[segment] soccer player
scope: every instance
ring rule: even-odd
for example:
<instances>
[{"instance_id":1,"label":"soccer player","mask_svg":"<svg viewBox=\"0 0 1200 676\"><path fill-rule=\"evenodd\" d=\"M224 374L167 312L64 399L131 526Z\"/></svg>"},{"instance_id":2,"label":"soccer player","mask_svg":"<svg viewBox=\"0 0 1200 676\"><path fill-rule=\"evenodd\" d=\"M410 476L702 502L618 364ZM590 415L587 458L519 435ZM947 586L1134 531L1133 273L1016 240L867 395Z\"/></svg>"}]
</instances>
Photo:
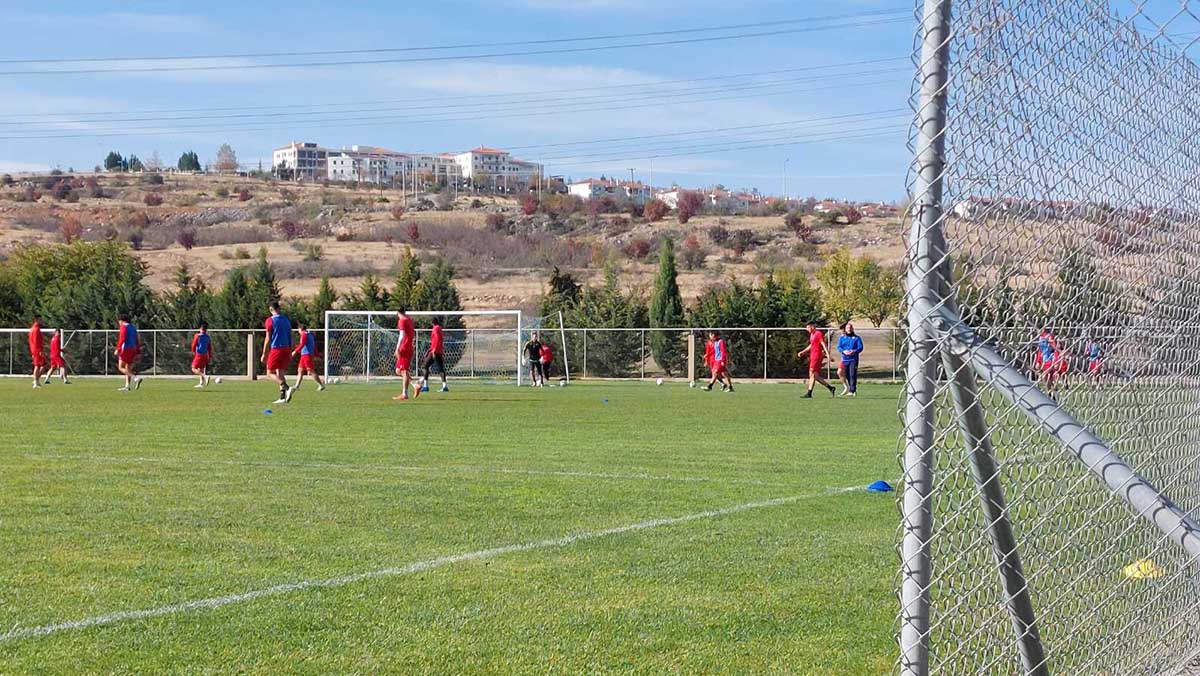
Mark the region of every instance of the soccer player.
<instances>
[{"instance_id":1,"label":"soccer player","mask_svg":"<svg viewBox=\"0 0 1200 676\"><path fill-rule=\"evenodd\" d=\"M524 345L524 352L530 373L531 381L531 387L540 387L545 384L541 366L541 353L542 345L538 332L532 332L530 340Z\"/></svg>"},{"instance_id":2,"label":"soccer player","mask_svg":"<svg viewBox=\"0 0 1200 676\"><path fill-rule=\"evenodd\" d=\"M205 387L209 382L209 377L207 373L207 367L212 358L212 349L211 336L207 333L208 327L203 321L199 326L199 331L194 335L191 345L191 350L193 357L191 368L192 372L200 378L199 383L193 387L197 389Z\"/></svg>"},{"instance_id":3,"label":"soccer player","mask_svg":"<svg viewBox=\"0 0 1200 676\"><path fill-rule=\"evenodd\" d=\"M46 374L46 384L49 384L52 376L57 372L63 383L64 384L70 384L67 372L67 364L62 349L62 343L63 337L61 327L55 330L50 342L50 366Z\"/></svg>"},{"instance_id":4,"label":"soccer player","mask_svg":"<svg viewBox=\"0 0 1200 676\"><path fill-rule=\"evenodd\" d=\"M448 392L444 360L444 342L443 329L440 318L434 317L432 321L432 327L429 347L422 368L420 392L428 392L428 379L431 366L436 365L439 370L441 381L440 392Z\"/></svg>"},{"instance_id":5,"label":"soccer player","mask_svg":"<svg viewBox=\"0 0 1200 676\"><path fill-rule=\"evenodd\" d=\"M399 338L395 354L396 358L395 369L396 376L402 376L402 393L392 398L398 401L403 401L409 398L407 393L411 383L411 370L414 352L415 338L415 327L412 319L407 315L405 307L400 306L397 311L397 329L399 333ZM413 399L420 395L420 385L413 385Z\"/></svg>"},{"instance_id":6,"label":"soccer player","mask_svg":"<svg viewBox=\"0 0 1200 676\"><path fill-rule=\"evenodd\" d=\"M824 333L816 328L815 323L810 321L806 325L810 341L809 346L798 352L796 357L802 359L807 353L809 360L809 374L807 391L803 398L811 398L815 385L819 383L826 387L832 396L836 396L836 388L827 382L821 374L822 369L828 358Z\"/></svg>"},{"instance_id":7,"label":"soccer player","mask_svg":"<svg viewBox=\"0 0 1200 676\"><path fill-rule=\"evenodd\" d=\"M29 331L28 339L29 349L31 355L33 371L33 388L41 388L41 376L47 372L47 363L44 351L44 338L42 334L41 316L35 315Z\"/></svg>"},{"instance_id":8,"label":"soccer player","mask_svg":"<svg viewBox=\"0 0 1200 676\"><path fill-rule=\"evenodd\" d=\"M264 326L265 332L261 360L265 366L267 375L271 377L279 387L279 397L274 403L289 403L294 393L294 388L289 387L286 378L286 372L290 364L291 350L291 322L281 311L279 303L274 301L269 304L270 315L265 321Z\"/></svg>"},{"instance_id":9,"label":"soccer player","mask_svg":"<svg viewBox=\"0 0 1200 676\"><path fill-rule=\"evenodd\" d=\"M709 332L709 340L712 346L712 354L709 362L711 374L710 381L705 387L705 391L711 391L712 385L719 380L722 384L722 391L731 393L734 391L731 378L728 371L728 365L729 357L727 344L717 331L713 330Z\"/></svg>"},{"instance_id":10,"label":"soccer player","mask_svg":"<svg viewBox=\"0 0 1200 676\"><path fill-rule=\"evenodd\" d=\"M705 368L709 369L711 373L713 366L713 361L714 343L711 331L705 334L705 347L703 359ZM711 389L709 386L706 390ZM710 387L712 381L710 379Z\"/></svg>"},{"instance_id":11,"label":"soccer player","mask_svg":"<svg viewBox=\"0 0 1200 676\"><path fill-rule=\"evenodd\" d=\"M1103 366L1103 354L1099 342L1090 337L1085 347L1085 352L1088 362L1088 378L1093 382L1098 382L1102 374Z\"/></svg>"},{"instance_id":12,"label":"soccer player","mask_svg":"<svg viewBox=\"0 0 1200 676\"><path fill-rule=\"evenodd\" d=\"M315 361L318 357L315 336L309 331L305 322L298 322L299 332L299 340L292 354L293 358L298 356L298 378L294 389L299 389L306 374L311 376L317 384L317 391L322 391L326 388L324 381L315 368Z\"/></svg>"},{"instance_id":13,"label":"soccer player","mask_svg":"<svg viewBox=\"0 0 1200 676\"><path fill-rule=\"evenodd\" d=\"M550 371L553 361L554 353L549 343L543 342L541 350L540 358L543 384L546 380L550 375Z\"/></svg>"},{"instance_id":14,"label":"soccer player","mask_svg":"<svg viewBox=\"0 0 1200 676\"><path fill-rule=\"evenodd\" d=\"M122 313L119 317L119 333L116 348L114 353L118 360L118 369L124 376L124 386L117 391L129 392L131 388L135 390L140 388L142 379L135 374L135 363L140 356L141 346L137 328L132 324L128 315Z\"/></svg>"},{"instance_id":15,"label":"soccer player","mask_svg":"<svg viewBox=\"0 0 1200 676\"><path fill-rule=\"evenodd\" d=\"M1041 377L1045 385L1045 389L1048 394L1053 390L1060 365L1057 355L1058 349L1057 342L1052 330L1045 328L1038 336L1038 363L1041 369Z\"/></svg>"},{"instance_id":16,"label":"soccer player","mask_svg":"<svg viewBox=\"0 0 1200 676\"><path fill-rule=\"evenodd\" d=\"M842 396L856 397L857 390L859 357L864 348L863 340L856 334L852 323L846 322L840 327L841 335L838 341L838 351L840 358L840 363L838 371L839 378L843 386Z\"/></svg>"}]
</instances>

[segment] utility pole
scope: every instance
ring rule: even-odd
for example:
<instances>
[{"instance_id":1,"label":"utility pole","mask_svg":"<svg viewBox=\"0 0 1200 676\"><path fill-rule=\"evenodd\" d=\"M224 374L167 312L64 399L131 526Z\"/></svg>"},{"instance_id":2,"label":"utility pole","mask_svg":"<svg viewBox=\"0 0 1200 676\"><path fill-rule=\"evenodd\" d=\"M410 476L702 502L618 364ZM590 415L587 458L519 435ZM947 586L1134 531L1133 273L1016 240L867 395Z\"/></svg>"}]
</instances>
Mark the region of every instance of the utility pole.
<instances>
[{"instance_id":1,"label":"utility pole","mask_svg":"<svg viewBox=\"0 0 1200 676\"><path fill-rule=\"evenodd\" d=\"M787 180L787 169L790 159L785 159L783 163L782 187L783 191L783 199L785 203L788 201Z\"/></svg>"},{"instance_id":2,"label":"utility pole","mask_svg":"<svg viewBox=\"0 0 1200 676\"><path fill-rule=\"evenodd\" d=\"M653 162L652 157L649 161L649 198L654 199L653 182L654 184L653 173Z\"/></svg>"}]
</instances>

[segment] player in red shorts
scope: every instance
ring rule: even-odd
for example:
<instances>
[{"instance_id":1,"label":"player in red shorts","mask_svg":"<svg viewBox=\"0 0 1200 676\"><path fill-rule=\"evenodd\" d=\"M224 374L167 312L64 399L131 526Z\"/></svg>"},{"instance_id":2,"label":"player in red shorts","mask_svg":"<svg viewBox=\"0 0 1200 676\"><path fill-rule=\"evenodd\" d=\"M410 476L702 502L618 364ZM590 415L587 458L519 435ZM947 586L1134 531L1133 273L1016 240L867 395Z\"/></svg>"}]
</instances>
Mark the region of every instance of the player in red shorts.
<instances>
[{"instance_id":1,"label":"player in red shorts","mask_svg":"<svg viewBox=\"0 0 1200 676\"><path fill-rule=\"evenodd\" d=\"M306 374L311 376L316 382L318 391L322 391L326 388L322 376L317 372L315 362L319 356L317 352L315 337L308 329L306 323L298 321L299 333L299 340L292 354L293 358L298 356L298 377L295 388L299 389Z\"/></svg>"},{"instance_id":2,"label":"player in red shorts","mask_svg":"<svg viewBox=\"0 0 1200 676\"><path fill-rule=\"evenodd\" d=\"M553 363L554 353L551 345L547 342L543 342L541 349L541 365L543 384L550 375L550 370Z\"/></svg>"},{"instance_id":3,"label":"player in red shorts","mask_svg":"<svg viewBox=\"0 0 1200 676\"><path fill-rule=\"evenodd\" d=\"M40 316L35 315L29 331L28 339L29 349L31 356L33 371L33 388L41 388L41 376L47 372L47 363L44 351L44 338L42 334L42 326Z\"/></svg>"},{"instance_id":4,"label":"player in red shorts","mask_svg":"<svg viewBox=\"0 0 1200 676\"><path fill-rule=\"evenodd\" d=\"M1085 349L1085 353L1088 360L1088 377L1091 381L1096 382L1100 379L1103 371L1103 356L1101 348L1098 342L1093 338L1087 342Z\"/></svg>"},{"instance_id":5,"label":"player in red shorts","mask_svg":"<svg viewBox=\"0 0 1200 676\"><path fill-rule=\"evenodd\" d=\"M118 360L118 369L124 376L124 386L119 391L128 392L132 389L139 389L142 379L136 375L135 364L140 355L141 345L137 328L132 324L128 315L122 313L119 317L119 333L116 348L114 353Z\"/></svg>"},{"instance_id":6,"label":"player in red shorts","mask_svg":"<svg viewBox=\"0 0 1200 676\"><path fill-rule=\"evenodd\" d=\"M191 365L192 372L200 378L199 383L193 387L197 389L205 387L210 380L206 370L213 356L211 337L207 332L208 328L206 323L202 322L199 326L199 331L194 335L191 345L191 351L193 358Z\"/></svg>"},{"instance_id":7,"label":"player in red shorts","mask_svg":"<svg viewBox=\"0 0 1200 676\"><path fill-rule=\"evenodd\" d=\"M399 336L396 352L395 374L402 378L402 393L392 398L398 401L408 400L408 390L411 384L414 390L413 398L419 397L420 391L419 385L412 384L411 372L415 342L415 327L413 321L407 314L405 309L402 305L397 311L397 328Z\"/></svg>"},{"instance_id":8,"label":"player in red shorts","mask_svg":"<svg viewBox=\"0 0 1200 676\"><path fill-rule=\"evenodd\" d=\"M46 384L49 384L52 376L56 373L61 379L63 384L70 384L67 373L68 367L64 354L62 350L63 337L61 328L55 330L50 342L50 365L46 375Z\"/></svg>"},{"instance_id":9,"label":"player in red shorts","mask_svg":"<svg viewBox=\"0 0 1200 676\"><path fill-rule=\"evenodd\" d=\"M832 396L836 396L836 388L826 381L821 372L828 358L824 333L817 328L814 322L808 322L806 326L809 336L809 345L797 353L797 357L801 359L807 354L809 359L809 374L807 391L803 398L812 398L812 394L816 384L819 383L826 387Z\"/></svg>"},{"instance_id":10,"label":"player in red shorts","mask_svg":"<svg viewBox=\"0 0 1200 676\"><path fill-rule=\"evenodd\" d=\"M279 397L274 403L289 403L295 390L287 385L286 372L290 365L291 349L291 324L289 319L281 313L279 302L271 302L269 306L271 316L266 319L264 325L265 333L261 359L266 368L266 372L279 387Z\"/></svg>"},{"instance_id":11,"label":"player in red shorts","mask_svg":"<svg viewBox=\"0 0 1200 676\"><path fill-rule=\"evenodd\" d=\"M709 383L703 388L709 392L716 381L722 382L722 391L733 393L734 391L731 378L728 371L729 356L727 344L717 331L713 330L708 333L711 346L711 357L708 356L708 348L706 344L706 359L708 360L711 374Z\"/></svg>"}]
</instances>

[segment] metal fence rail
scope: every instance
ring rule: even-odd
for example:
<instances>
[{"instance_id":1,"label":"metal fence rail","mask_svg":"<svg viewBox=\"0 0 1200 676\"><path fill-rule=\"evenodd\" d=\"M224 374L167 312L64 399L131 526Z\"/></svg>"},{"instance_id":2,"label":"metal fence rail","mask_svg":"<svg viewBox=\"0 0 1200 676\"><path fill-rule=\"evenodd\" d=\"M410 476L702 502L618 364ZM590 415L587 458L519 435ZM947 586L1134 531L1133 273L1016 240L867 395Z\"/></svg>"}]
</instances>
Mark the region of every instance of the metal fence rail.
<instances>
[{"instance_id":1,"label":"metal fence rail","mask_svg":"<svg viewBox=\"0 0 1200 676\"><path fill-rule=\"evenodd\" d=\"M1192 0L1141 2L1130 0L918 0L910 192L903 418L897 672L905 674L1031 673L1176 674L1200 653L1200 314L1200 67L1196 64L1200 5Z\"/></svg>"},{"instance_id":2,"label":"metal fence rail","mask_svg":"<svg viewBox=\"0 0 1200 676\"><path fill-rule=\"evenodd\" d=\"M551 344L559 360L566 358L572 378L610 378L629 379L688 378L689 336L695 336L694 360L697 377L708 377L702 365L704 329L612 329L548 328L541 331L542 339ZM794 354L809 343L805 328L740 328L720 329L730 348L732 376L742 380L797 380L807 377L807 357L802 363ZM139 368L150 375L185 375L190 373L192 329L144 329L139 332L144 346ZM117 330L65 330L67 359L73 372L80 375L118 375L113 354ZM895 380L901 376L898 351L904 338L898 329L864 329L857 332L864 342L859 371L860 379ZM226 376L248 376L247 338L254 340L249 362L261 374L257 360L262 331L210 329L214 353L210 374ZM28 375L33 365L27 347L28 328L0 329L0 375ZM454 338L468 346L461 356L463 377L473 377L471 344L491 334L513 330L480 328L456 331ZM824 329L828 350L836 353L837 329ZM480 377L497 368L495 364L478 363ZM418 330L418 347L427 344L427 331ZM321 352L325 353L322 331L314 330ZM836 378L836 364L830 361L825 375ZM379 372L381 378L390 375L389 368ZM567 344L565 352L560 344L565 334Z\"/></svg>"}]
</instances>

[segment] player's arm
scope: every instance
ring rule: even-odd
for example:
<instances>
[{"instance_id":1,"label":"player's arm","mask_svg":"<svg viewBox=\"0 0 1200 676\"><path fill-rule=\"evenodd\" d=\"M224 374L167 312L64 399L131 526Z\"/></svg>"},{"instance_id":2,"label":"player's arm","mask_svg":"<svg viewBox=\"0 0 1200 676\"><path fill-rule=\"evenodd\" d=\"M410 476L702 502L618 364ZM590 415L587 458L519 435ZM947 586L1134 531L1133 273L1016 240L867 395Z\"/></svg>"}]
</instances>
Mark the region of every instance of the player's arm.
<instances>
[{"instance_id":1,"label":"player's arm","mask_svg":"<svg viewBox=\"0 0 1200 676\"><path fill-rule=\"evenodd\" d=\"M264 328L264 335L263 346L260 361L266 364L270 343L270 337L272 325L272 318L267 318Z\"/></svg>"},{"instance_id":2,"label":"player's arm","mask_svg":"<svg viewBox=\"0 0 1200 676\"><path fill-rule=\"evenodd\" d=\"M195 334L193 338L191 345L191 352L195 357L197 354L197 348L200 336L199 334Z\"/></svg>"},{"instance_id":3,"label":"player's arm","mask_svg":"<svg viewBox=\"0 0 1200 676\"><path fill-rule=\"evenodd\" d=\"M809 352L811 348L811 344L807 346L801 350L797 353L797 358L802 358L805 354Z\"/></svg>"},{"instance_id":4,"label":"player's arm","mask_svg":"<svg viewBox=\"0 0 1200 676\"><path fill-rule=\"evenodd\" d=\"M114 351L114 355L119 356L120 354L121 348L124 344L126 337L126 326L122 325L120 328L117 342Z\"/></svg>"}]
</instances>

